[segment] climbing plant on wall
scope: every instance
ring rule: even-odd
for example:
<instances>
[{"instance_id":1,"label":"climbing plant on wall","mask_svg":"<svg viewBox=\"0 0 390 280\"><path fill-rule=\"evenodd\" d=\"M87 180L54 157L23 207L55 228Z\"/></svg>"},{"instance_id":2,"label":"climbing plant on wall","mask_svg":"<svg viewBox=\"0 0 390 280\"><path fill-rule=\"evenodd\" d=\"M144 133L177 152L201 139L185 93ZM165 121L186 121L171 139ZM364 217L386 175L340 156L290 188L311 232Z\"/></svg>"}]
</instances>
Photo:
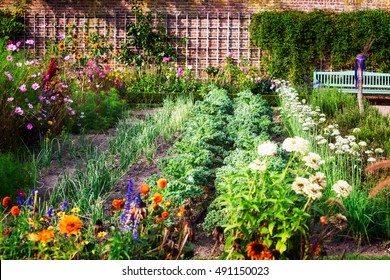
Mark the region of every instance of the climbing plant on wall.
<instances>
[{"instance_id":1,"label":"climbing plant on wall","mask_svg":"<svg viewBox=\"0 0 390 280\"><path fill-rule=\"evenodd\" d=\"M390 21L390 12L379 10L368 10L353 12L346 12L338 13L318 10L309 13L298 11L286 11L282 12L268 11L255 14L252 18L250 30L252 42L263 50L262 64L271 76L290 80L296 84L309 80L314 69L352 69L354 60L357 54L365 51L367 56L367 66L368 70L385 71L390 71Z\"/></svg>"}]
</instances>

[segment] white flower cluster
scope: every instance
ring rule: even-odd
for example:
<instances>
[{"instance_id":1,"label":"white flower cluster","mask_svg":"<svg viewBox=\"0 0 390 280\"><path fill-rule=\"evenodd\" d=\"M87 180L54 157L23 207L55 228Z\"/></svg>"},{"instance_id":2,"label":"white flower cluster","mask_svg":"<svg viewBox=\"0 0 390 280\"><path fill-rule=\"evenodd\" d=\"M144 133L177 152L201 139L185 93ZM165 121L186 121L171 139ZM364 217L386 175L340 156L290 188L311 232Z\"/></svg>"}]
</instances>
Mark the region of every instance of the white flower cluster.
<instances>
[{"instance_id":1,"label":"white flower cluster","mask_svg":"<svg viewBox=\"0 0 390 280\"><path fill-rule=\"evenodd\" d=\"M317 172L317 173L309 177L309 179L302 177L297 177L293 183L292 188L297 194L301 194L306 196L314 200L322 197L322 191L325 189L326 185L325 175L321 172Z\"/></svg>"},{"instance_id":2,"label":"white flower cluster","mask_svg":"<svg viewBox=\"0 0 390 280\"><path fill-rule=\"evenodd\" d=\"M316 128L315 131L315 140L319 146L327 146L336 155L344 154L353 156L356 160L360 160L363 155L367 155L369 163L376 161L375 155L379 155L384 152L380 147L374 151L369 148L366 142L363 141L357 142L356 138L353 134L359 133L361 130L358 128L354 128L351 135L342 136L338 128L338 124L332 124L322 127L327 120L325 114L321 113L320 108L317 107L313 109L310 105L307 105L305 100L300 101L297 92L294 88L284 85L280 85L277 91L282 99L282 106L281 110L284 115L296 119L299 124L301 124L302 130L306 131L312 129Z\"/></svg>"},{"instance_id":3,"label":"white flower cluster","mask_svg":"<svg viewBox=\"0 0 390 280\"><path fill-rule=\"evenodd\" d=\"M278 90L279 94L284 100L282 108L282 112L289 117L294 117L302 126L302 130L307 131L316 127L326 122L326 115L322 114L320 108L316 107L314 110L310 105L306 104L306 100L304 99L300 102L297 91L293 88L283 86Z\"/></svg>"}]
</instances>

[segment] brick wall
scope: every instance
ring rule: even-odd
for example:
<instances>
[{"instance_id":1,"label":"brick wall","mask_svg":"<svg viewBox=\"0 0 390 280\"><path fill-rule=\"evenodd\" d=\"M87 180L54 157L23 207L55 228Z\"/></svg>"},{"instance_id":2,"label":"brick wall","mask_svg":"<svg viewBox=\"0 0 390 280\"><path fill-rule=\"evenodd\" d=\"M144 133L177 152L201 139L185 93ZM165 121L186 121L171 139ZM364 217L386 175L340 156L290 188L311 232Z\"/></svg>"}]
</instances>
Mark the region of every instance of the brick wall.
<instances>
[{"instance_id":1,"label":"brick wall","mask_svg":"<svg viewBox=\"0 0 390 280\"><path fill-rule=\"evenodd\" d=\"M390 0L145 0L144 5L145 9L154 10L171 13L178 12L232 12L251 13L269 9L291 9L307 11L311 11L315 9L324 9L338 11L350 11L362 9L373 9L378 8L390 10ZM131 6L130 2L125 0L30 0L30 4L26 7L28 11L64 12L89 13L98 13L102 11L120 11L129 10ZM21 0L0 0L0 9L12 7L12 3L16 3Z\"/></svg>"},{"instance_id":2,"label":"brick wall","mask_svg":"<svg viewBox=\"0 0 390 280\"><path fill-rule=\"evenodd\" d=\"M379 8L390 10L390 0L369 0L362 3L355 3L351 0L245 0L238 1L220 0L194 0L190 1L172 0L145 1L144 9L163 12L168 32L178 38L187 37L185 45L177 45L176 49L179 63L186 66L192 66L200 75L207 66L216 66L224 63L228 52L232 52L236 58L241 57L248 58L253 65L259 66L261 53L260 49L250 46L248 28L250 21L251 14L258 11L269 9L295 9L309 11L316 9L325 9L337 11L348 11ZM59 34L64 32L67 23L73 23L81 30L86 22L101 34L105 34L109 27L112 31L110 38L115 48L119 48L126 38L125 26L130 21L136 20L130 12L132 5L124 0L31 0L35 5L30 5L25 13L26 31L26 38L33 38L36 42L35 48L39 52L43 52L49 40L56 41ZM0 0L0 8L11 7L16 0Z\"/></svg>"}]
</instances>

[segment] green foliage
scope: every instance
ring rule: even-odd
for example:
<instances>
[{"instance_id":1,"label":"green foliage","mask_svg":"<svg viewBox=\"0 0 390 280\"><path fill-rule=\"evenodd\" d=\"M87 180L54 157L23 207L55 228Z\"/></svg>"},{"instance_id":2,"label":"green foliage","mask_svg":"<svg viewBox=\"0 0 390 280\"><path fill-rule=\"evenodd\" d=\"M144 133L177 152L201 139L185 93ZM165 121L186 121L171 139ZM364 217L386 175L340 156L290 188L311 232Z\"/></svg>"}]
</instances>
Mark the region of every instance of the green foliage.
<instances>
[{"instance_id":1,"label":"green foliage","mask_svg":"<svg viewBox=\"0 0 390 280\"><path fill-rule=\"evenodd\" d=\"M19 160L14 154L8 153L0 153L0 197L14 195L18 189L19 190L29 189L33 186L34 182L34 175L32 172L32 165L28 163L24 163Z\"/></svg>"},{"instance_id":2,"label":"green foliage","mask_svg":"<svg viewBox=\"0 0 390 280\"><path fill-rule=\"evenodd\" d=\"M369 10L353 12L345 12L339 13L317 10L309 13L297 11L286 11L282 12L266 11L254 15L251 24L251 40L264 51L263 64L266 70L272 77L288 79L296 84L302 84L309 81L313 70L325 68L340 69L351 69L355 58L358 53L367 51L367 68L379 71L389 71L389 62L390 52L388 48L390 35L390 13L382 10Z\"/></svg>"},{"instance_id":3,"label":"green foliage","mask_svg":"<svg viewBox=\"0 0 390 280\"><path fill-rule=\"evenodd\" d=\"M166 33L166 28L163 23L161 16L158 17L157 24L158 25L154 26L154 17L152 12L145 13L139 5L133 1L132 10L136 18L136 23L131 22L127 27L127 34L129 38L124 44L121 49L121 53L119 59L123 62L137 66L141 66L149 64L162 63L164 57L175 57L175 50L169 42L170 38Z\"/></svg>"},{"instance_id":4,"label":"green foliage","mask_svg":"<svg viewBox=\"0 0 390 280\"><path fill-rule=\"evenodd\" d=\"M263 142L262 140L268 140L273 125L272 116L272 111L266 102L262 98L260 95L253 95L252 91L247 90L246 91L240 92L235 99L234 106L234 114L229 121L228 128L229 133L234 140L235 138L235 146L241 148L249 149L253 147L255 142ZM258 137L262 139L259 141Z\"/></svg>"},{"instance_id":5,"label":"green foliage","mask_svg":"<svg viewBox=\"0 0 390 280\"><path fill-rule=\"evenodd\" d=\"M8 37L12 37L20 35L24 33L24 22L22 17L17 13L7 10L0 10L0 38Z\"/></svg>"},{"instance_id":6,"label":"green foliage","mask_svg":"<svg viewBox=\"0 0 390 280\"><path fill-rule=\"evenodd\" d=\"M74 127L75 130L79 130L80 128L88 130L106 130L111 127L113 127L116 122L122 115L125 104L119 98L118 92L115 88L111 88L108 92L102 91L98 93L90 91L82 92L78 91L73 93L73 99L76 105L74 108L79 114L79 118L76 125Z\"/></svg>"},{"instance_id":7,"label":"green foliage","mask_svg":"<svg viewBox=\"0 0 390 280\"><path fill-rule=\"evenodd\" d=\"M268 94L273 93L273 83L268 79L259 77L259 72L257 68L251 66L249 59L242 57L235 59L233 53L229 52L226 57L226 65L222 67L209 67L204 70L208 75L208 82L220 88L226 89L230 93L233 95L244 90L250 90L254 94Z\"/></svg>"},{"instance_id":8,"label":"green foliage","mask_svg":"<svg viewBox=\"0 0 390 280\"><path fill-rule=\"evenodd\" d=\"M229 115L232 111L233 103L225 90L213 89L205 96L203 101L197 101L194 110L194 114L184 125L182 132L181 138L175 142L174 148L170 150L168 156L160 161L160 165L164 175L169 181L171 187L167 188L166 195L176 206L184 205L186 201L194 201L206 193L212 188L215 175L215 167L222 164L223 159L231 148L232 142L227 133L226 128L227 120Z\"/></svg>"}]
</instances>

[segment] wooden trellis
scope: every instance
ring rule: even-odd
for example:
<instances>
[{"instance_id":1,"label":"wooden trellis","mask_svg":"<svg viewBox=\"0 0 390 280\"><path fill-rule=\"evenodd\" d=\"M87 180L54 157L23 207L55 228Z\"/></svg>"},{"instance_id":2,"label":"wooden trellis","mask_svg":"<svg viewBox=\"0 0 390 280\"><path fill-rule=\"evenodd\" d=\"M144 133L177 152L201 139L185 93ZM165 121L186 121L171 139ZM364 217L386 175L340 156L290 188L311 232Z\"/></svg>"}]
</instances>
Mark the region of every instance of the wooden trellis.
<instances>
[{"instance_id":1,"label":"wooden trellis","mask_svg":"<svg viewBox=\"0 0 390 280\"><path fill-rule=\"evenodd\" d=\"M250 14L234 13L213 13L184 13L164 14L163 18L166 24L167 33L175 37L174 44L179 64L183 67L192 67L200 76L206 67L224 64L228 53L232 52L234 58L247 58L252 65L260 66L260 50L250 46L249 26L251 18ZM135 22L137 18L129 12L115 12L92 16L87 15L67 14L50 14L43 12L41 13L25 14L26 32L25 39L32 39L36 42L33 47L36 52L44 55L50 43L58 43L59 35L65 33L68 22L74 24L78 32L82 32L86 24L93 30L105 36L109 27L111 31L109 38L115 49L119 49L126 40L126 26L131 22ZM180 44L182 38L185 38L185 42Z\"/></svg>"}]
</instances>

